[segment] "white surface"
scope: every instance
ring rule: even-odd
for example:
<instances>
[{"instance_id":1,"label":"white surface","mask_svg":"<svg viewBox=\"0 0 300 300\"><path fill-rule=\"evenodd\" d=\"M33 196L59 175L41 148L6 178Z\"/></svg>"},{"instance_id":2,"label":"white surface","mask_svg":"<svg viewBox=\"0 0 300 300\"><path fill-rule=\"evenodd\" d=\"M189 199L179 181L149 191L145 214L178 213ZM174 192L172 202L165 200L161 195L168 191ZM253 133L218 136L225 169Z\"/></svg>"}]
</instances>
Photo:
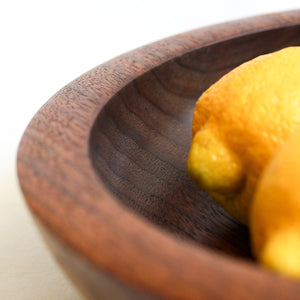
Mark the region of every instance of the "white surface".
<instances>
[{"instance_id":1,"label":"white surface","mask_svg":"<svg viewBox=\"0 0 300 300\"><path fill-rule=\"evenodd\" d=\"M132 1L100 1L93 0L77 1L52 1L13 0L0 2L0 36L1 40L0 55L1 106L0 113L1 146L0 151L0 300L13 299L81 299L81 297L60 270L44 245L32 222L19 191L15 171L15 162L17 146L25 127L39 107L51 97L57 90L89 69L107 60L132 49L165 37L202 26L259 14L299 8L299 0L272 1L254 0L250 1L232 0L211 0L207 1L191 0L180 1L172 0Z\"/></svg>"}]
</instances>

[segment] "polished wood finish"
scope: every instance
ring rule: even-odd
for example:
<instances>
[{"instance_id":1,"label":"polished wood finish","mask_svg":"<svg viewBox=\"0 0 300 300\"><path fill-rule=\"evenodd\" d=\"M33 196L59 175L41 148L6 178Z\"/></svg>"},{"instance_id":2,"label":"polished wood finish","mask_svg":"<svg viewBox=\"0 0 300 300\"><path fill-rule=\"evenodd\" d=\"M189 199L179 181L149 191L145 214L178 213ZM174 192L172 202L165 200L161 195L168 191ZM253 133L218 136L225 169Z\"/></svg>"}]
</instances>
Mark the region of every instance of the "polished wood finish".
<instances>
[{"instance_id":1,"label":"polished wood finish","mask_svg":"<svg viewBox=\"0 0 300 300\"><path fill-rule=\"evenodd\" d=\"M207 194L196 187L186 174L185 164L191 140L191 122L195 102L201 93L224 74L239 64L256 56L292 45L300 45L300 10L251 18L199 29L169 38L127 53L93 69L67 85L49 100L35 116L24 133L18 152L18 171L21 187L28 204L55 255L78 285L91 298L110 296L114 290L118 298L230 299L295 299L300 297L300 284L283 278L261 268L252 260L247 228L235 221L213 202ZM111 282L110 287L103 287L103 282Z\"/></svg>"}]
</instances>

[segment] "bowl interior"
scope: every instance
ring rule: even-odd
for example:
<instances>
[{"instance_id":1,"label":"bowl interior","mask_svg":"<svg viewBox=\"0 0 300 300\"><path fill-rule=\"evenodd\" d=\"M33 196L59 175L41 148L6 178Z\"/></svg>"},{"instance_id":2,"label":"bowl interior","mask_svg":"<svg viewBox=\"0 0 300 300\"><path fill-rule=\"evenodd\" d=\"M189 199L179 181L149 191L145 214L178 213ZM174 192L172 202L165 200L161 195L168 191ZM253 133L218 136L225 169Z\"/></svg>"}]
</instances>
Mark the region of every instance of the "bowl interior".
<instances>
[{"instance_id":1,"label":"bowl interior","mask_svg":"<svg viewBox=\"0 0 300 300\"><path fill-rule=\"evenodd\" d=\"M233 219L222 209L211 200L207 193L197 188L187 175L185 165L191 141L191 126L195 102L204 90L226 73L243 62L259 55L277 50L287 46L300 44L300 26L291 26L286 28L275 29L241 36L206 46L175 58L153 69L137 78L117 93L101 111L92 129L90 141L90 156L96 172L107 187L116 197L118 201L136 213L143 216L153 223L183 239L188 239L231 255L252 259L249 243L248 229Z\"/></svg>"}]
</instances>

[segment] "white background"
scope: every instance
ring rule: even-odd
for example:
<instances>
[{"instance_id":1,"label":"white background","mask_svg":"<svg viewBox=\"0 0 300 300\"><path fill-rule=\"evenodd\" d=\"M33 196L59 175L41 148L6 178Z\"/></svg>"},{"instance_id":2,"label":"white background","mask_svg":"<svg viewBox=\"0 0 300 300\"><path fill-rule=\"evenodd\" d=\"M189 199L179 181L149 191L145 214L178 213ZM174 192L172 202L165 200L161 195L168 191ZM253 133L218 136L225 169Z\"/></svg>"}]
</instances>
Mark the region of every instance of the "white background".
<instances>
[{"instance_id":1,"label":"white background","mask_svg":"<svg viewBox=\"0 0 300 300\"><path fill-rule=\"evenodd\" d=\"M237 0L211 0L207 1L193 0L178 1L174 0L155 0L149 1L135 0L119 1L113 0L99 1L93 0L51 1L15 0L5 1L0 2L0 104L0 146L0 300L37 299L81 299L81 297L59 268L42 242L32 222L19 190L16 176L15 165L17 147L23 131L33 115L53 94L69 82L95 66L127 51L171 35L208 25L255 15L299 8L299 0L292 1L260 0L245 1Z\"/></svg>"}]
</instances>

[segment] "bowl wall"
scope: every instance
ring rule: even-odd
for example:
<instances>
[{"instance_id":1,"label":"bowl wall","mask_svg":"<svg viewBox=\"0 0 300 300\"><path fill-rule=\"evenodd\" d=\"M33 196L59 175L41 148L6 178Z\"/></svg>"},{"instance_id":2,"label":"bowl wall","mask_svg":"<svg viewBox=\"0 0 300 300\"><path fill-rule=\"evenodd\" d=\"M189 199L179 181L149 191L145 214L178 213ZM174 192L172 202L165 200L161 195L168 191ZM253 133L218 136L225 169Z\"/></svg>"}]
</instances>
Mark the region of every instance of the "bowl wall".
<instances>
[{"instance_id":1,"label":"bowl wall","mask_svg":"<svg viewBox=\"0 0 300 300\"><path fill-rule=\"evenodd\" d=\"M244 62L259 55L271 52L288 46L300 44L299 28L292 27L276 29L236 37L232 39L210 44L171 60L153 69L132 81L110 100L99 115L92 130L90 142L90 152L93 165L98 175L120 202L154 223L184 239L190 239L196 242L232 255L251 259L248 229L233 219L222 209L211 200L207 193L197 188L187 175L185 165L191 141L191 128L193 112L196 100L209 86L230 70Z\"/></svg>"}]
</instances>

